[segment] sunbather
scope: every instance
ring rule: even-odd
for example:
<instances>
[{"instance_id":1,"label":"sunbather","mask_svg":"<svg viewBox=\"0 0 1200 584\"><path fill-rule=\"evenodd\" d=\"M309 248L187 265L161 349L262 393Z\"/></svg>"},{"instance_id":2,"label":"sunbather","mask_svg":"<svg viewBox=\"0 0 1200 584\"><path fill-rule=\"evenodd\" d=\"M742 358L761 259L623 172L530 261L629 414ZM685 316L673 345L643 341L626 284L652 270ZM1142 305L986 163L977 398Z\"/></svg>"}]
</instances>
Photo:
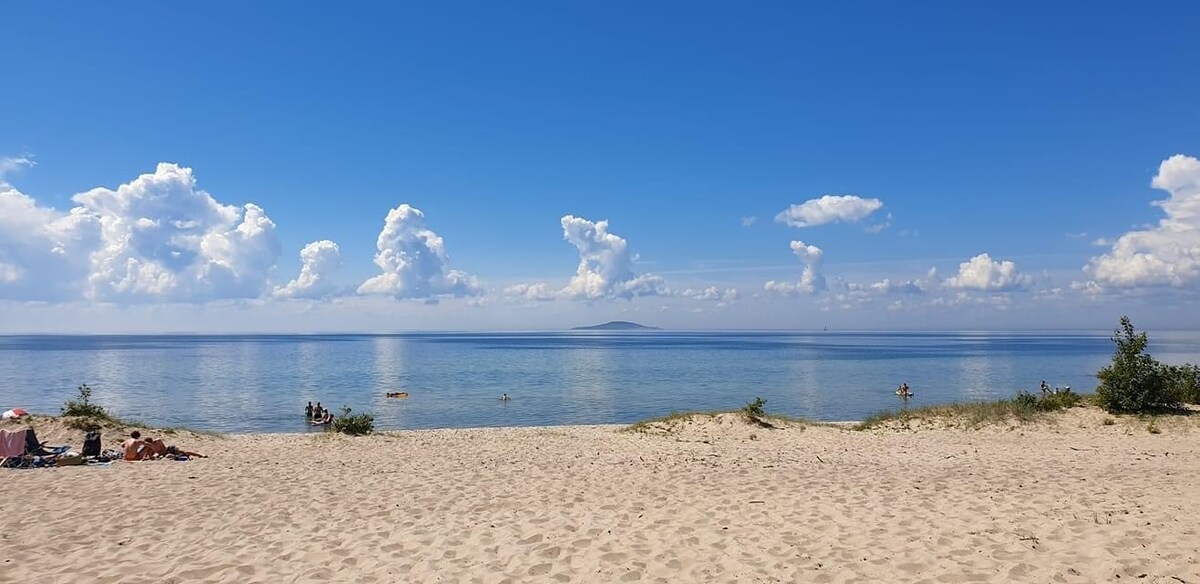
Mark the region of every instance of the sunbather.
<instances>
[{"instance_id":1,"label":"sunbather","mask_svg":"<svg viewBox=\"0 0 1200 584\"><path fill-rule=\"evenodd\" d=\"M208 458L204 455L199 453L183 450L175 446L167 446L162 439L147 438L144 441L151 451L152 458L159 458L165 456L184 456L189 457Z\"/></svg>"},{"instance_id":2,"label":"sunbather","mask_svg":"<svg viewBox=\"0 0 1200 584\"><path fill-rule=\"evenodd\" d=\"M130 433L130 438L126 440L122 443L122 459L129 461L136 461L149 459L153 455L153 451L148 442L142 440L140 432L136 430Z\"/></svg>"}]
</instances>

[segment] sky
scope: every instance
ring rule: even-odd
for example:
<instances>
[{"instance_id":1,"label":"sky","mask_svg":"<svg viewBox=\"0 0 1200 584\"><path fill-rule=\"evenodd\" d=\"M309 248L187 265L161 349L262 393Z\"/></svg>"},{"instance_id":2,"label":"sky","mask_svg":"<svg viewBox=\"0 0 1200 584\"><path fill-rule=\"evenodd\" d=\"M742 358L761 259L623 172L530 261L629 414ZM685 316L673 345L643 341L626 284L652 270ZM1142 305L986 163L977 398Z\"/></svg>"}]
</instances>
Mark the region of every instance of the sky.
<instances>
[{"instance_id":1,"label":"sky","mask_svg":"<svg viewBox=\"0 0 1200 584\"><path fill-rule=\"evenodd\" d=\"M387 332L417 330L544 330L621 319L674 329L1111 329L1124 313L1146 328L1200 328L1200 147L1199 3L1189 2L838 3L561 3L343 3L304 7L292 2L165 4L5 3L0 10L7 55L0 78L0 333L215 332Z\"/></svg>"}]
</instances>

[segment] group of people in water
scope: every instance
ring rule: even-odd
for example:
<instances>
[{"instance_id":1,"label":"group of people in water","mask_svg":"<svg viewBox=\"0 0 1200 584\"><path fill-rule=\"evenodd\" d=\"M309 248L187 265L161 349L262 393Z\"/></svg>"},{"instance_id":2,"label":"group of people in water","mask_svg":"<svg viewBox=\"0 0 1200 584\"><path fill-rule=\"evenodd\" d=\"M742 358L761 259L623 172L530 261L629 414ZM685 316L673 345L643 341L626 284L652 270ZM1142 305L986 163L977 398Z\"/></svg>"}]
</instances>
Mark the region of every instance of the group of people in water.
<instances>
[{"instance_id":1,"label":"group of people in water","mask_svg":"<svg viewBox=\"0 0 1200 584\"><path fill-rule=\"evenodd\" d=\"M1055 386L1052 390L1045 380L1042 380L1040 385L1041 393L1046 394L1071 393L1071 387L1069 386L1059 387Z\"/></svg>"},{"instance_id":2,"label":"group of people in water","mask_svg":"<svg viewBox=\"0 0 1200 584\"><path fill-rule=\"evenodd\" d=\"M315 407L310 400L305 408L305 416L309 423L313 425L328 425L332 423L334 417L331 411L323 408L319 401Z\"/></svg>"}]
</instances>

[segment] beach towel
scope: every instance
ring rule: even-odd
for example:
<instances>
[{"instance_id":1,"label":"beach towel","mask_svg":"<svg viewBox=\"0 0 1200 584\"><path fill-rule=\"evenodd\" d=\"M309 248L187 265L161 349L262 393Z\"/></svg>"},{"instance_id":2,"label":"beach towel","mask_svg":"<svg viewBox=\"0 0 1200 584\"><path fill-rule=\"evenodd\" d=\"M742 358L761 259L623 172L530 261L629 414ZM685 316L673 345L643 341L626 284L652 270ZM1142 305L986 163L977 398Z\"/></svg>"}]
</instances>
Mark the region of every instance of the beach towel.
<instances>
[{"instance_id":1,"label":"beach towel","mask_svg":"<svg viewBox=\"0 0 1200 584\"><path fill-rule=\"evenodd\" d=\"M0 430L0 457L7 457L22 456L26 450L26 435L29 428L25 428L18 430Z\"/></svg>"}]
</instances>

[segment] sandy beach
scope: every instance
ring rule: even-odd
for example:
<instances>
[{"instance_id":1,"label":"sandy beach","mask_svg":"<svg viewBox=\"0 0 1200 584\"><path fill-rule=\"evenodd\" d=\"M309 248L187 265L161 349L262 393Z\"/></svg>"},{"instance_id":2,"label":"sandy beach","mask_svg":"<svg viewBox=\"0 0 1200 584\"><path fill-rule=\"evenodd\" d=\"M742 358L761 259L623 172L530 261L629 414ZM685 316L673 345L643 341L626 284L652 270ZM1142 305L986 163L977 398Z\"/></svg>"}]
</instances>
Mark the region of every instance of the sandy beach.
<instances>
[{"instance_id":1,"label":"sandy beach","mask_svg":"<svg viewBox=\"0 0 1200 584\"><path fill-rule=\"evenodd\" d=\"M1125 417L1108 426L1099 410L1077 408L1044 422L967 430L937 427L856 431L816 425L764 430L729 416L692 423L671 434L632 433L610 426L393 432L358 438L321 434L204 436L181 433L167 438L211 458L28 470L0 469L0 582L864 582L1200 582L1200 423L1191 417L1160 420L1161 434L1148 433L1145 421ZM81 443L81 433L47 426L42 437Z\"/></svg>"}]
</instances>

